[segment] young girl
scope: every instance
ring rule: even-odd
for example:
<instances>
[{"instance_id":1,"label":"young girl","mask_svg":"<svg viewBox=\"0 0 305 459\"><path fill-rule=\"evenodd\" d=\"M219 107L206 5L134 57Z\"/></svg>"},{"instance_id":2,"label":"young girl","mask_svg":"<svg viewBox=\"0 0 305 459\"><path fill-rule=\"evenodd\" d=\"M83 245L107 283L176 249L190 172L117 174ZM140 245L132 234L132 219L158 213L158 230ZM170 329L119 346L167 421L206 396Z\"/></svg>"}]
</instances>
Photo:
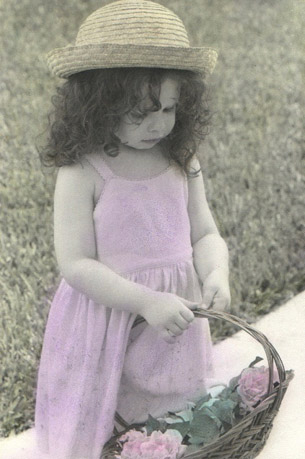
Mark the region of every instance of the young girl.
<instances>
[{"instance_id":1,"label":"young girl","mask_svg":"<svg viewBox=\"0 0 305 459\"><path fill-rule=\"evenodd\" d=\"M209 119L203 78L213 71L217 53L209 48L190 48L184 25L173 12L151 1L121 0L98 9L80 26L75 45L52 51L49 55L49 64L54 74L67 79L54 99L55 115L48 143L41 153L43 163L60 167L56 183L54 222L56 256L63 278L52 303L45 332L38 377L35 418L35 426L40 450L54 458L99 459L105 443L112 435L116 410L128 423L146 421L149 413L157 418L168 411L183 409L188 401L197 399L204 394L212 372L210 332L207 319L195 318L192 309L199 307L226 309L230 303L227 248L217 229L206 200L200 165L195 154L199 141L205 137ZM138 314L146 321L131 328Z\"/></svg>"}]
</instances>

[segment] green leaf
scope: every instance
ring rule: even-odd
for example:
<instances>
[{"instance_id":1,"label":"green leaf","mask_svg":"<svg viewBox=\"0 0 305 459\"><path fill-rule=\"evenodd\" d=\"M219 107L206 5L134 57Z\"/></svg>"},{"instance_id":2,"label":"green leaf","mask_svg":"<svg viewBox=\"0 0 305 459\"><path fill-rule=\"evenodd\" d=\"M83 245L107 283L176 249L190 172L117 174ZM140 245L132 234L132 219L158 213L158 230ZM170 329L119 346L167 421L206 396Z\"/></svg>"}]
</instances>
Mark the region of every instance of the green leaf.
<instances>
[{"instance_id":1,"label":"green leaf","mask_svg":"<svg viewBox=\"0 0 305 459\"><path fill-rule=\"evenodd\" d=\"M203 400L201 404L197 404L195 409L196 411L201 410L204 408L212 406L215 402L215 401L219 399L215 398L211 398L211 396L208 400L204 401Z\"/></svg>"},{"instance_id":2,"label":"green leaf","mask_svg":"<svg viewBox=\"0 0 305 459\"><path fill-rule=\"evenodd\" d=\"M219 435L219 428L216 423L214 419L210 416L201 411L194 412L194 417L192 422L190 426L190 430L188 435L193 438L194 437L202 438L205 443L209 442L218 437Z\"/></svg>"},{"instance_id":3,"label":"green leaf","mask_svg":"<svg viewBox=\"0 0 305 459\"><path fill-rule=\"evenodd\" d=\"M226 389L225 387L221 393L220 393L218 397L221 399L226 399L231 398L231 396L233 392L232 393L232 388L228 387L226 387Z\"/></svg>"},{"instance_id":4,"label":"green leaf","mask_svg":"<svg viewBox=\"0 0 305 459\"><path fill-rule=\"evenodd\" d=\"M169 427L166 421L162 419L159 422L160 427L158 428L160 429L163 434L167 429Z\"/></svg>"},{"instance_id":5,"label":"green leaf","mask_svg":"<svg viewBox=\"0 0 305 459\"><path fill-rule=\"evenodd\" d=\"M195 445L199 445L204 443L204 438L202 437L190 436L189 441L190 444Z\"/></svg>"},{"instance_id":6,"label":"green leaf","mask_svg":"<svg viewBox=\"0 0 305 459\"><path fill-rule=\"evenodd\" d=\"M230 399L238 404L239 403L241 399L239 395L235 390L230 396Z\"/></svg>"},{"instance_id":7,"label":"green leaf","mask_svg":"<svg viewBox=\"0 0 305 459\"><path fill-rule=\"evenodd\" d=\"M232 378L229 383L229 387L233 390L235 390L238 385L238 382L240 378L240 375L237 376Z\"/></svg>"},{"instance_id":8,"label":"green leaf","mask_svg":"<svg viewBox=\"0 0 305 459\"><path fill-rule=\"evenodd\" d=\"M176 423L176 424L172 426L171 424L170 428L173 429L174 429L180 432L183 438L185 437L185 436L188 432L190 428L190 422L179 422L181 423Z\"/></svg>"},{"instance_id":9,"label":"green leaf","mask_svg":"<svg viewBox=\"0 0 305 459\"><path fill-rule=\"evenodd\" d=\"M255 365L259 362L263 360L263 358L259 356L256 356L255 360L253 361L249 364L249 368L253 367Z\"/></svg>"},{"instance_id":10,"label":"green leaf","mask_svg":"<svg viewBox=\"0 0 305 459\"><path fill-rule=\"evenodd\" d=\"M229 399L227 400L220 400L216 402L215 403L210 409L220 421L223 421L227 423L233 425L234 415L233 411L237 404L237 403Z\"/></svg>"},{"instance_id":11,"label":"green leaf","mask_svg":"<svg viewBox=\"0 0 305 459\"><path fill-rule=\"evenodd\" d=\"M149 414L148 416L148 420L146 423L147 434L149 435L155 430L160 430L161 425L160 422Z\"/></svg>"},{"instance_id":12,"label":"green leaf","mask_svg":"<svg viewBox=\"0 0 305 459\"><path fill-rule=\"evenodd\" d=\"M195 406L194 409L194 410L198 410L201 405L201 404L206 402L212 398L210 394L205 395L207 396L202 397L197 401Z\"/></svg>"},{"instance_id":13,"label":"green leaf","mask_svg":"<svg viewBox=\"0 0 305 459\"><path fill-rule=\"evenodd\" d=\"M193 418L193 411L191 410L184 410L182 411L178 412L175 414L184 420L182 421L187 421L191 422Z\"/></svg>"},{"instance_id":14,"label":"green leaf","mask_svg":"<svg viewBox=\"0 0 305 459\"><path fill-rule=\"evenodd\" d=\"M212 386L208 388L209 393L213 398L218 397L219 397L220 393L227 387L226 384L219 384Z\"/></svg>"},{"instance_id":15,"label":"green leaf","mask_svg":"<svg viewBox=\"0 0 305 459\"><path fill-rule=\"evenodd\" d=\"M164 418L164 422L165 421L169 424L174 424L183 422L183 420L179 417L175 416L172 416Z\"/></svg>"},{"instance_id":16,"label":"green leaf","mask_svg":"<svg viewBox=\"0 0 305 459\"><path fill-rule=\"evenodd\" d=\"M221 429L222 425L222 421L217 417L213 410L213 407L208 407L210 408L204 408L203 413L211 418L216 424L219 429Z\"/></svg>"},{"instance_id":17,"label":"green leaf","mask_svg":"<svg viewBox=\"0 0 305 459\"><path fill-rule=\"evenodd\" d=\"M193 410L193 409L196 405L196 403L189 401L187 403L187 409L192 410Z\"/></svg>"}]
</instances>

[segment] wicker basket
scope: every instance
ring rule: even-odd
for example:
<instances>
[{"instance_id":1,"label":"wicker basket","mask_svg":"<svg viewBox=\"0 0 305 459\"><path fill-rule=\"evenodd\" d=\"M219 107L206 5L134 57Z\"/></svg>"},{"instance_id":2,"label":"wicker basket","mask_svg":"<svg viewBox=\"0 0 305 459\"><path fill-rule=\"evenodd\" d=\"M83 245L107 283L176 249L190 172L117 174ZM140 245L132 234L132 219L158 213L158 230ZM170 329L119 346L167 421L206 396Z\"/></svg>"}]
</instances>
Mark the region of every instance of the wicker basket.
<instances>
[{"instance_id":1,"label":"wicker basket","mask_svg":"<svg viewBox=\"0 0 305 459\"><path fill-rule=\"evenodd\" d=\"M195 316L210 319L223 319L237 326L249 334L263 346L267 359L269 367L269 384L267 396L255 409L248 414L236 425L232 427L229 431L222 435L215 441L204 446L198 451L184 454L183 459L191 458L194 459L253 459L260 453L268 437L272 427L272 422L278 411L282 400L289 383L293 377L293 372L286 373L281 359L275 348L263 334L242 320L235 316L230 314L211 310L198 309L193 311ZM115 454L121 454L116 441L122 434L133 428L140 429L144 424L134 424L128 425L117 412L114 419L125 429L120 432L114 427L114 436L105 444L102 454L101 459L105 459L114 458ZM274 363L278 371L279 379L279 385L273 387L273 365ZM144 321L143 317L138 317L134 322L133 327Z\"/></svg>"}]
</instances>

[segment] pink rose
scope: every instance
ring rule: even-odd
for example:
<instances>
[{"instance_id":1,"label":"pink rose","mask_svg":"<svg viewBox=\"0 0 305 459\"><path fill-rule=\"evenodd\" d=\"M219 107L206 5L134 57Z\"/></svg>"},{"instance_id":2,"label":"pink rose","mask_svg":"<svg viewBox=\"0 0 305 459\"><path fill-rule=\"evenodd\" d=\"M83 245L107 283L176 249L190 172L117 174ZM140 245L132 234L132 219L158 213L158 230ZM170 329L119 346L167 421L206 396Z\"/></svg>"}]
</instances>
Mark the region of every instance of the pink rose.
<instances>
[{"instance_id":1,"label":"pink rose","mask_svg":"<svg viewBox=\"0 0 305 459\"><path fill-rule=\"evenodd\" d=\"M182 437L178 430L170 429L163 433L159 431L153 431L151 435L147 437L147 431L140 432L133 429L120 437L120 441L124 442L121 454L120 456L116 456L117 459L176 459L181 458L186 448L186 445L181 445Z\"/></svg>"},{"instance_id":2,"label":"pink rose","mask_svg":"<svg viewBox=\"0 0 305 459\"><path fill-rule=\"evenodd\" d=\"M241 398L244 403L251 409L253 409L253 406L261 400L262 400L267 393L268 389L269 375L269 369L264 366L259 367L247 368L243 370L239 379L238 384L237 391ZM277 370L274 370L273 383L279 380Z\"/></svg>"}]
</instances>

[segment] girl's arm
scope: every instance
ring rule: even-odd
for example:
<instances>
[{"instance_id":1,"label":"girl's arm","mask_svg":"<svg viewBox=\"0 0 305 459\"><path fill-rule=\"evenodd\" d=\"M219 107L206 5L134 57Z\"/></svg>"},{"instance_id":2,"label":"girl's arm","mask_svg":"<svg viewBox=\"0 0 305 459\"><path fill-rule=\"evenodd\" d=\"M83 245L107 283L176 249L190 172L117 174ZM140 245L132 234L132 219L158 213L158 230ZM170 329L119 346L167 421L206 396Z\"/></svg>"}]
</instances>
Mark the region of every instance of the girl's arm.
<instances>
[{"instance_id":1,"label":"girl's arm","mask_svg":"<svg viewBox=\"0 0 305 459\"><path fill-rule=\"evenodd\" d=\"M97 258L93 218L94 203L93 199L94 193L94 178L91 167L85 161L83 165L78 164L61 167L58 173L54 199L54 239L56 256L61 273L69 285L90 297L94 302L133 313L140 314L144 304L151 301L152 290L141 285L130 281L117 274L105 265L99 262Z\"/></svg>"},{"instance_id":2,"label":"girl's arm","mask_svg":"<svg viewBox=\"0 0 305 459\"><path fill-rule=\"evenodd\" d=\"M191 228L191 240L193 248L194 265L198 275L203 284L203 301L207 307L210 307L214 298L214 303L218 303L216 309L224 309L230 305L230 296L228 280L229 270L229 260L228 249L224 239L220 236L206 199L202 173L200 172L196 178L189 178L188 183L188 210ZM195 170L200 169L200 163L195 156L191 163L191 168Z\"/></svg>"}]
</instances>

